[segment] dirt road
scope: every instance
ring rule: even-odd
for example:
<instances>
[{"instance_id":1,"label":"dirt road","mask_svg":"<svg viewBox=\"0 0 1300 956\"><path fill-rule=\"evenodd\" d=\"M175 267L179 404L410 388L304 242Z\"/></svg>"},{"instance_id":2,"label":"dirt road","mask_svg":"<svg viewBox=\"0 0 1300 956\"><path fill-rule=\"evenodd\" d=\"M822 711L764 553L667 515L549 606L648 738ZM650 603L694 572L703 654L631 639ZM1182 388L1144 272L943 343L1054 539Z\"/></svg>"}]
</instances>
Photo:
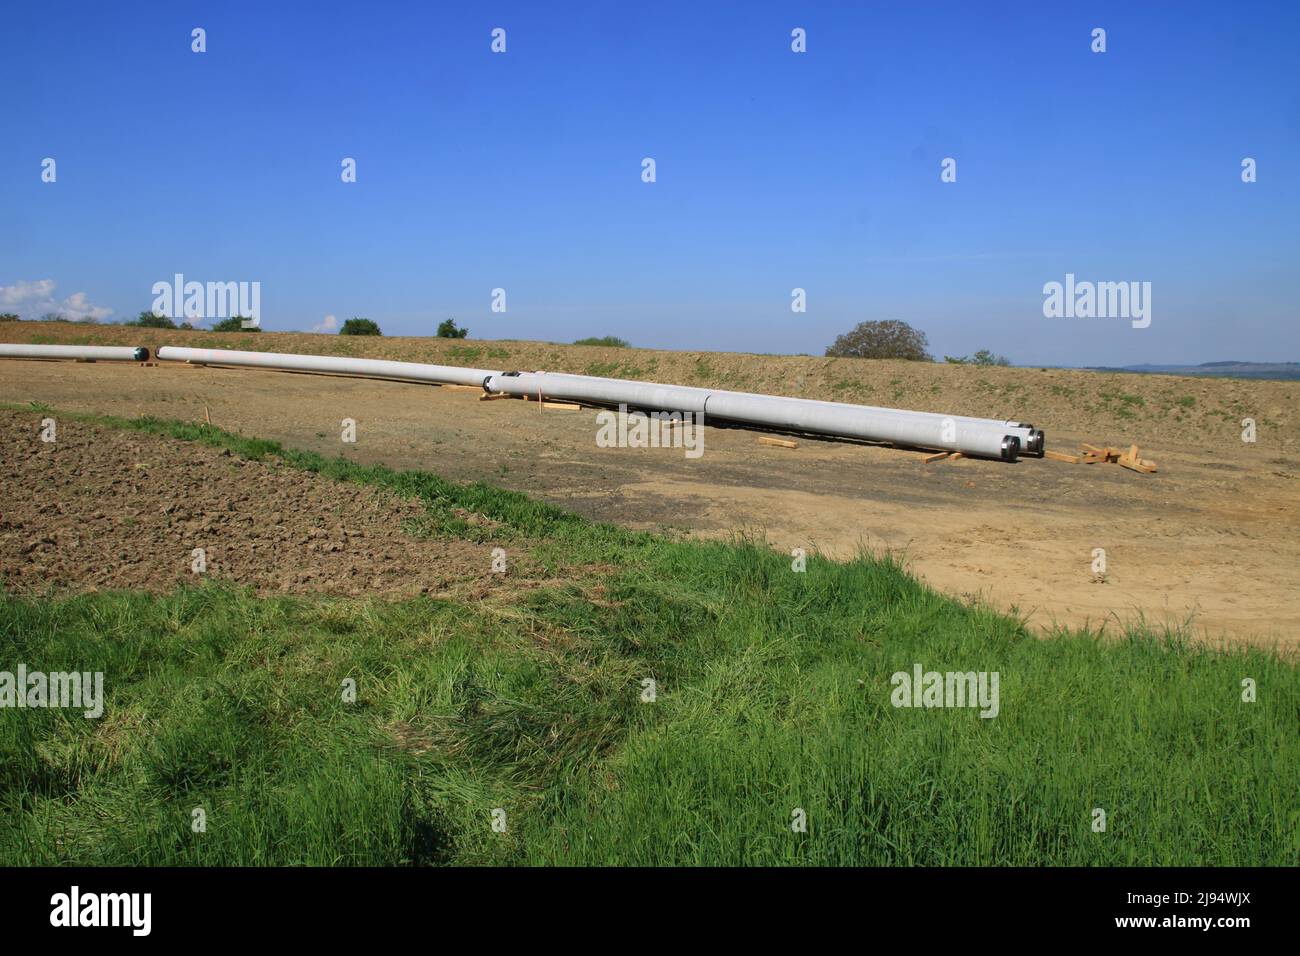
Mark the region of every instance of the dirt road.
<instances>
[{"instance_id":1,"label":"dirt road","mask_svg":"<svg viewBox=\"0 0 1300 956\"><path fill-rule=\"evenodd\" d=\"M1288 441L1226 447L1219 436L1200 443L1156 433L1142 451L1159 462L1159 475L1143 477L1113 465L1082 466L1032 459L1010 464L967 460L921 464L919 453L858 444L801 439L796 449L762 446L755 431L707 427L703 456L690 461L680 449L597 448L595 411L549 411L519 400L480 402L474 392L333 377L230 369L0 361L0 403L42 402L56 409L203 421L206 412L217 426L330 455L417 469L514 488L598 519L640 528L666 528L714 536L748 528L784 550L804 546L841 558L860 548L901 552L914 572L939 589L1019 611L1038 627L1086 624L1114 631L1128 619L1191 627L1199 638L1297 646L1300 637L1300 456ZM1065 430L1038 419L1056 449L1108 437ZM1092 567L1096 547L1106 551L1107 573L1101 582ZM344 417L357 422L356 444L341 441Z\"/></svg>"}]
</instances>

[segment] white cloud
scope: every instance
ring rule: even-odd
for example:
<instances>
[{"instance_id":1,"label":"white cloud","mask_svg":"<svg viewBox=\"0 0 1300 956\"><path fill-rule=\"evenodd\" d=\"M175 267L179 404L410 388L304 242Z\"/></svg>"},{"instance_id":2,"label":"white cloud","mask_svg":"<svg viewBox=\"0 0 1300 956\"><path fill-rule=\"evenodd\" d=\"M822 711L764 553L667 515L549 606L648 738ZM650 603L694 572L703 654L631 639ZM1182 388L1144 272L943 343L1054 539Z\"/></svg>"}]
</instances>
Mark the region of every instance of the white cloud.
<instances>
[{"instance_id":1,"label":"white cloud","mask_svg":"<svg viewBox=\"0 0 1300 956\"><path fill-rule=\"evenodd\" d=\"M322 322L317 324L312 327L312 332L323 333L332 333L337 331L338 327L336 316L332 314L327 314Z\"/></svg>"},{"instance_id":2,"label":"white cloud","mask_svg":"<svg viewBox=\"0 0 1300 956\"><path fill-rule=\"evenodd\" d=\"M14 306L26 300L35 299L43 300L51 298L55 285L54 281L49 279L34 281L19 280L15 285L0 287L0 304L7 306Z\"/></svg>"},{"instance_id":3,"label":"white cloud","mask_svg":"<svg viewBox=\"0 0 1300 956\"><path fill-rule=\"evenodd\" d=\"M46 313L59 313L74 321L89 319L95 321L107 318L113 314L113 309L89 303L85 292L75 292L59 303L54 297L55 281L51 279L29 281L20 279L13 285L0 287L0 305L15 310L23 319L38 319Z\"/></svg>"},{"instance_id":4,"label":"white cloud","mask_svg":"<svg viewBox=\"0 0 1300 956\"><path fill-rule=\"evenodd\" d=\"M64 300L59 309L70 318L75 319L87 318L97 321L108 318L114 311L110 308L94 305L87 301L85 292L76 292Z\"/></svg>"}]
</instances>

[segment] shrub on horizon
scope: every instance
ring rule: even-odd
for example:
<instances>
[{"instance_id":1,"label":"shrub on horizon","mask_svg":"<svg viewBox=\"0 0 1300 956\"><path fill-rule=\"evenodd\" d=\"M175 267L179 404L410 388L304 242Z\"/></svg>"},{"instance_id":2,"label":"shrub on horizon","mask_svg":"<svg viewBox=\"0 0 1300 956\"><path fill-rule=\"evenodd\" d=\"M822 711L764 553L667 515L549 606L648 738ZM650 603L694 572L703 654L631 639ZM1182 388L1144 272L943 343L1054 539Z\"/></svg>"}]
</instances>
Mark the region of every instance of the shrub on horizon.
<instances>
[{"instance_id":1,"label":"shrub on horizon","mask_svg":"<svg viewBox=\"0 0 1300 956\"><path fill-rule=\"evenodd\" d=\"M354 317L345 321L339 331L338 335L362 335L381 336L382 332L378 324L371 319Z\"/></svg>"},{"instance_id":2,"label":"shrub on horizon","mask_svg":"<svg viewBox=\"0 0 1300 956\"><path fill-rule=\"evenodd\" d=\"M834 343L826 349L826 357L849 357L879 359L899 359L917 361L934 361L928 352L928 342L924 333L899 320L864 321L849 332L837 337Z\"/></svg>"},{"instance_id":3,"label":"shrub on horizon","mask_svg":"<svg viewBox=\"0 0 1300 956\"><path fill-rule=\"evenodd\" d=\"M130 327L166 329L177 329L176 324L169 317L156 314L150 311L141 311L135 319L126 321L124 325Z\"/></svg>"},{"instance_id":4,"label":"shrub on horizon","mask_svg":"<svg viewBox=\"0 0 1300 956\"><path fill-rule=\"evenodd\" d=\"M260 326L254 325L244 328L243 323L247 321L252 321L251 317L239 316L231 316L213 324L212 331L217 332L261 332Z\"/></svg>"}]
</instances>

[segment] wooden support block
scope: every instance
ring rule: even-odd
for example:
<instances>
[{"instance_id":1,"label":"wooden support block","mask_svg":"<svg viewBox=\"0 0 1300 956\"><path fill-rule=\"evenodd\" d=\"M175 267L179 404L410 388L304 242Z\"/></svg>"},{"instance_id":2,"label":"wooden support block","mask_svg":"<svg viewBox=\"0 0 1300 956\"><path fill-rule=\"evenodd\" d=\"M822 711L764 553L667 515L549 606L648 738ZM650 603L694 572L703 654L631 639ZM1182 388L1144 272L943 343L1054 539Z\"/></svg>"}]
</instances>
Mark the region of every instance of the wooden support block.
<instances>
[{"instance_id":1,"label":"wooden support block","mask_svg":"<svg viewBox=\"0 0 1300 956\"><path fill-rule=\"evenodd\" d=\"M484 393L479 397L479 401L489 401L513 398L514 396L503 394L492 394Z\"/></svg>"},{"instance_id":2,"label":"wooden support block","mask_svg":"<svg viewBox=\"0 0 1300 956\"><path fill-rule=\"evenodd\" d=\"M1105 450L1093 445L1081 442L1080 447L1083 451L1104 457L1105 453Z\"/></svg>"},{"instance_id":3,"label":"wooden support block","mask_svg":"<svg viewBox=\"0 0 1300 956\"><path fill-rule=\"evenodd\" d=\"M922 463L930 463L948 458L951 453L946 451L944 451L928 455L922 458Z\"/></svg>"},{"instance_id":4,"label":"wooden support block","mask_svg":"<svg viewBox=\"0 0 1300 956\"><path fill-rule=\"evenodd\" d=\"M466 385L450 383L439 383L440 387L455 391L463 391L482 392L483 390L481 386Z\"/></svg>"},{"instance_id":5,"label":"wooden support block","mask_svg":"<svg viewBox=\"0 0 1300 956\"><path fill-rule=\"evenodd\" d=\"M582 406L578 404L562 402L543 402L541 406L545 409L567 410L572 411L581 410Z\"/></svg>"},{"instance_id":6,"label":"wooden support block","mask_svg":"<svg viewBox=\"0 0 1300 956\"><path fill-rule=\"evenodd\" d=\"M758 439L759 443L766 445L787 448L794 448L798 447L798 443L794 441L774 438L765 436Z\"/></svg>"},{"instance_id":7,"label":"wooden support block","mask_svg":"<svg viewBox=\"0 0 1300 956\"><path fill-rule=\"evenodd\" d=\"M1140 460L1138 452L1138 446L1135 444L1131 444L1127 457L1132 461L1137 462Z\"/></svg>"},{"instance_id":8,"label":"wooden support block","mask_svg":"<svg viewBox=\"0 0 1300 956\"><path fill-rule=\"evenodd\" d=\"M1045 450L1043 455L1048 459L1070 463L1079 463L1083 460L1081 457L1060 452Z\"/></svg>"},{"instance_id":9,"label":"wooden support block","mask_svg":"<svg viewBox=\"0 0 1300 956\"><path fill-rule=\"evenodd\" d=\"M1137 460L1130 459L1126 456L1118 458L1118 464L1128 469L1141 473L1151 473L1155 470L1153 466L1145 465Z\"/></svg>"}]
</instances>

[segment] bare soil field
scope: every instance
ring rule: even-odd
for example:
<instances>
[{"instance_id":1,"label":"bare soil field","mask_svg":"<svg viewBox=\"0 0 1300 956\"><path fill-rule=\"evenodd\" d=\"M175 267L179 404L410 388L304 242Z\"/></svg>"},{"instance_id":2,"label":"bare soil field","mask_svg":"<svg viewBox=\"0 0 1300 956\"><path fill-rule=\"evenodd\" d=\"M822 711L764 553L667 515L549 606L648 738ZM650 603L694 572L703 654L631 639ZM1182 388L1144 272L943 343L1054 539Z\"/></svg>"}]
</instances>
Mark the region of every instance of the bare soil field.
<instances>
[{"instance_id":1,"label":"bare soil field","mask_svg":"<svg viewBox=\"0 0 1300 956\"><path fill-rule=\"evenodd\" d=\"M862 548L900 552L916 574L939 589L1017 611L1038 627L1086 624L1113 632L1129 619L1189 627L1201 640L1249 641L1294 649L1300 642L1300 454L1295 435L1300 383L1251 381L851 360L574 347L531 343L322 336L267 333L231 335L15 323L0 327L8 341L250 348L636 377L1029 421L1047 430L1049 448L1072 451L1079 441L1139 447L1161 470L1145 477L1113 465L1076 465L1027 458L1013 464L967 460L922 464L916 452L862 444L802 439L794 450L760 445L753 430L708 427L703 457L689 461L679 449L597 448L595 412L546 410L522 401L479 402L473 392L336 377L214 368L0 361L0 403L44 403L55 409L200 421L312 451L509 487L604 521L711 536L750 530L783 549L805 546L839 558ZM6 463L4 496L30 477ZM1101 581L1092 572L1093 548L1106 549L1107 573ZM1241 418L1257 420L1258 442L1241 442ZM341 442L343 418L357 421L357 443ZM283 571L312 568L315 556L296 556ZM25 442L8 456L40 455Z\"/></svg>"},{"instance_id":2,"label":"bare soil field","mask_svg":"<svg viewBox=\"0 0 1300 956\"><path fill-rule=\"evenodd\" d=\"M40 440L42 414L0 408L0 477L5 491L0 512L0 582L13 593L50 594L116 589L167 592L202 575L253 588L257 593L310 592L347 596L482 593L504 585L505 576L492 573L489 546L418 533L426 511L420 504L373 488L341 485L331 479L267 463L248 461L210 447L70 420L56 421L55 441ZM510 588L527 576L527 561L521 556L512 569ZM201 567L195 567L195 548L203 551Z\"/></svg>"}]
</instances>

